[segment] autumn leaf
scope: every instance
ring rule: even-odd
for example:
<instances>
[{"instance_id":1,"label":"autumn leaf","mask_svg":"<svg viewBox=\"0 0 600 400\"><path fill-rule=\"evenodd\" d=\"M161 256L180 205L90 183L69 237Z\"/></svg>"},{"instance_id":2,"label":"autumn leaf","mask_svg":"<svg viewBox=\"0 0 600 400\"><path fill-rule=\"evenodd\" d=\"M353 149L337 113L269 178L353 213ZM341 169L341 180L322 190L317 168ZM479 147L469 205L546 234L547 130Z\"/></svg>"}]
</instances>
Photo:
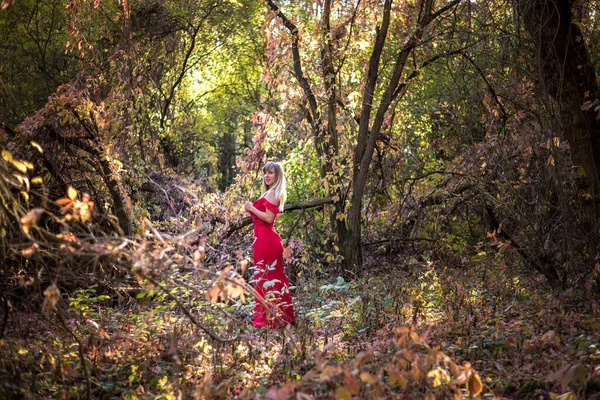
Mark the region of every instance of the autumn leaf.
<instances>
[{"instance_id":1,"label":"autumn leaf","mask_svg":"<svg viewBox=\"0 0 600 400\"><path fill-rule=\"evenodd\" d=\"M473 372L469 377L468 381L467 382L467 391L468 389L470 397L475 397L481 393L483 389L483 385L481 380L479 376L476 372Z\"/></svg>"},{"instance_id":2,"label":"autumn leaf","mask_svg":"<svg viewBox=\"0 0 600 400\"><path fill-rule=\"evenodd\" d=\"M13 158L11 153L10 152L6 150L2 150L1 155L4 160L8 162L12 162Z\"/></svg>"},{"instance_id":3,"label":"autumn leaf","mask_svg":"<svg viewBox=\"0 0 600 400\"><path fill-rule=\"evenodd\" d=\"M60 299L60 292L58 288L54 283L45 289L43 293L44 295L44 299L42 307L42 312L47 312L53 310L57 304Z\"/></svg>"},{"instance_id":4,"label":"autumn leaf","mask_svg":"<svg viewBox=\"0 0 600 400\"><path fill-rule=\"evenodd\" d=\"M347 371L345 371L344 387L348 390L351 395L359 395L360 393L360 388L358 380Z\"/></svg>"},{"instance_id":5,"label":"autumn leaf","mask_svg":"<svg viewBox=\"0 0 600 400\"><path fill-rule=\"evenodd\" d=\"M31 247L24 249L21 251L21 255L25 257L29 257L37 252L35 246L31 246Z\"/></svg>"},{"instance_id":6,"label":"autumn leaf","mask_svg":"<svg viewBox=\"0 0 600 400\"><path fill-rule=\"evenodd\" d=\"M205 296L206 300L210 302L210 303L214 303L216 302L221 291L221 290L217 284L209 289L208 289Z\"/></svg>"},{"instance_id":7,"label":"autumn leaf","mask_svg":"<svg viewBox=\"0 0 600 400\"><path fill-rule=\"evenodd\" d=\"M67 192L67 197L72 200L75 200L77 196L77 190L71 186L69 186Z\"/></svg>"},{"instance_id":8,"label":"autumn leaf","mask_svg":"<svg viewBox=\"0 0 600 400\"><path fill-rule=\"evenodd\" d=\"M194 261L199 262L205 257L205 250L204 246L198 246L198 248L194 251L193 256Z\"/></svg>"},{"instance_id":9,"label":"autumn leaf","mask_svg":"<svg viewBox=\"0 0 600 400\"><path fill-rule=\"evenodd\" d=\"M446 384L450 383L450 378L447 371L439 367L429 372L428 371L427 377L431 379L432 379L432 383L434 388L435 388L442 385L442 384Z\"/></svg>"},{"instance_id":10,"label":"autumn leaf","mask_svg":"<svg viewBox=\"0 0 600 400\"><path fill-rule=\"evenodd\" d=\"M248 264L249 263L247 259L242 259L244 260L240 260L239 262L242 275L246 272Z\"/></svg>"},{"instance_id":11,"label":"autumn leaf","mask_svg":"<svg viewBox=\"0 0 600 400\"><path fill-rule=\"evenodd\" d=\"M30 144L41 154L43 154L43 149L38 143L34 141L30 141Z\"/></svg>"},{"instance_id":12,"label":"autumn leaf","mask_svg":"<svg viewBox=\"0 0 600 400\"><path fill-rule=\"evenodd\" d=\"M345 387L341 387L336 391L335 396L336 399L345 400L351 400L352 396L353 395L344 388Z\"/></svg>"},{"instance_id":13,"label":"autumn leaf","mask_svg":"<svg viewBox=\"0 0 600 400\"><path fill-rule=\"evenodd\" d=\"M360 378L363 382L364 382L372 385L378 382L378 379L374 376L371 374L366 372L363 372L359 374Z\"/></svg>"},{"instance_id":14,"label":"autumn leaf","mask_svg":"<svg viewBox=\"0 0 600 400\"><path fill-rule=\"evenodd\" d=\"M28 235L32 226L36 224L40 217L44 213L44 209L40 208L34 208L21 218L20 221L22 225L22 229L25 234Z\"/></svg>"}]
</instances>

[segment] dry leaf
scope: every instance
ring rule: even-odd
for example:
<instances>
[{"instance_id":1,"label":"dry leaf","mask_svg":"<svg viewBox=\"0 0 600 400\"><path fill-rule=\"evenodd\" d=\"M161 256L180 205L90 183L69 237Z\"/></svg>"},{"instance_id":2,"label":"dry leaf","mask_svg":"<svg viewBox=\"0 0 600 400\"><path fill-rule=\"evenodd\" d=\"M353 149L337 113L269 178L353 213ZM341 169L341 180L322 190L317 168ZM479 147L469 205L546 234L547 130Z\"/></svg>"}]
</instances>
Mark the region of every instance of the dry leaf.
<instances>
[{"instance_id":1,"label":"dry leaf","mask_svg":"<svg viewBox=\"0 0 600 400\"><path fill-rule=\"evenodd\" d=\"M69 186L67 192L67 197L72 200L75 200L77 196L77 190L71 186Z\"/></svg>"},{"instance_id":2,"label":"dry leaf","mask_svg":"<svg viewBox=\"0 0 600 400\"><path fill-rule=\"evenodd\" d=\"M60 292L58 288L54 283L44 290L43 295L44 293L44 299L42 307L42 312L47 312L53 310L56 306L60 298Z\"/></svg>"},{"instance_id":3,"label":"dry leaf","mask_svg":"<svg viewBox=\"0 0 600 400\"><path fill-rule=\"evenodd\" d=\"M40 217L44 213L44 209L40 208L35 208L30 210L27 214L20 219L22 225L22 229L25 234L29 235L30 228L36 224Z\"/></svg>"},{"instance_id":4,"label":"dry leaf","mask_svg":"<svg viewBox=\"0 0 600 400\"><path fill-rule=\"evenodd\" d=\"M479 376L476 372L473 372L469 378L467 382L467 388L471 397L475 397L481 393L483 389L483 385L481 380Z\"/></svg>"}]
</instances>

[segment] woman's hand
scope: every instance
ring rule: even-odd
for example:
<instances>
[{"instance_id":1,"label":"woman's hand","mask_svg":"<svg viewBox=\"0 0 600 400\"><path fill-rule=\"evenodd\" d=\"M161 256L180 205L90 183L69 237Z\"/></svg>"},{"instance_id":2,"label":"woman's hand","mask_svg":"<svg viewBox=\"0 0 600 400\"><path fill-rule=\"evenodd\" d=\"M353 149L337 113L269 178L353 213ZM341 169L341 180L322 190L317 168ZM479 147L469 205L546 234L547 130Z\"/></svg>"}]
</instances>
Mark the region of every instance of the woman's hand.
<instances>
[{"instance_id":1,"label":"woman's hand","mask_svg":"<svg viewBox=\"0 0 600 400\"><path fill-rule=\"evenodd\" d=\"M254 207L252 203L253 202L247 201L244 205L244 209L249 212L252 212L252 210Z\"/></svg>"}]
</instances>

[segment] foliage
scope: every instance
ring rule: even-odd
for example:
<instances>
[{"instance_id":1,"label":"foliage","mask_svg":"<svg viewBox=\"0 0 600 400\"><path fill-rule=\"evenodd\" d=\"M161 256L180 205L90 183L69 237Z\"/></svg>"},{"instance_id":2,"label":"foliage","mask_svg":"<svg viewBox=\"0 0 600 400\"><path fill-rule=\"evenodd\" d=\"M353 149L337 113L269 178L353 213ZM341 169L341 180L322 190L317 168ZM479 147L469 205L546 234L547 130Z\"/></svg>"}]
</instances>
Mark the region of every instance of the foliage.
<instances>
[{"instance_id":1,"label":"foliage","mask_svg":"<svg viewBox=\"0 0 600 400\"><path fill-rule=\"evenodd\" d=\"M599 393L598 349L600 265L598 261L596 199L577 149L560 112L596 117L598 100L592 90L583 105L545 92L542 83L553 71L530 55L536 46L532 23L500 1L462 2L198 1L3 1L1 6L0 103L0 397L41 398L365 398L592 398ZM262 165L268 160L281 161L287 171L289 204L296 208L277 217L299 324L293 328L257 331L247 326L254 294L249 282L252 240L241 204L258 196ZM597 5L590 2L569 10L593 66L598 64ZM347 249L364 254L363 268L343 268ZM384 42L375 41L390 17ZM385 104L387 87L395 90L389 104Z\"/></svg>"}]
</instances>

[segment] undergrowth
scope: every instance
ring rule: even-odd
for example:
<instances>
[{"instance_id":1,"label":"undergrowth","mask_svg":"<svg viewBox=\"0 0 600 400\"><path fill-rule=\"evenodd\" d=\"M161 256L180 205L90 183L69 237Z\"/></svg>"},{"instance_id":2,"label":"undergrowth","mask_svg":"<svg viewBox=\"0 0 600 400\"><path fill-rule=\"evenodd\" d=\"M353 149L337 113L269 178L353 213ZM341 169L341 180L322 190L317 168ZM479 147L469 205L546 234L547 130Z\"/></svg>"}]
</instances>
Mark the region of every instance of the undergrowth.
<instances>
[{"instance_id":1,"label":"undergrowth","mask_svg":"<svg viewBox=\"0 0 600 400\"><path fill-rule=\"evenodd\" d=\"M144 291L120 299L104 294L95 286L63 295L60 303L65 325L43 313L27 308L13 310L5 337L0 342L0 398L86 398L86 382L80 356L84 356L92 398L120 397L130 399L171 398L402 398L560 398L589 398L600 393L600 351L600 320L557 298L536 281L524 282L509 274L494 274L487 270L449 268L430 261L413 259L397 265L385 265L349 283L342 278L300 279L293 292L298 325L281 330L257 330L249 326L253 299L210 303L182 289L176 294L192 305L191 312L220 336L218 341L210 338L186 317L178 304L146 282ZM186 282L193 286L203 278L187 275Z\"/></svg>"}]
</instances>

